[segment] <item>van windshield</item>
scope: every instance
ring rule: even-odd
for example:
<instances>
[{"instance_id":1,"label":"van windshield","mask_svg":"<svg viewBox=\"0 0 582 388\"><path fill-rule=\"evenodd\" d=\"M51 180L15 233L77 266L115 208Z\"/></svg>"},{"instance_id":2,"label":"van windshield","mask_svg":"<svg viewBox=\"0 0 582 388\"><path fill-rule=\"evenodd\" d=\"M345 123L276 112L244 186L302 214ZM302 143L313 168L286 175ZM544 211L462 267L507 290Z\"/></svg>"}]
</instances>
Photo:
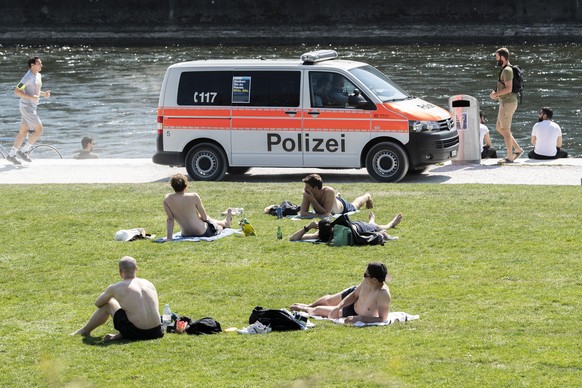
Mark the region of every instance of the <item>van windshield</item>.
<instances>
[{"instance_id":1,"label":"van windshield","mask_svg":"<svg viewBox=\"0 0 582 388\"><path fill-rule=\"evenodd\" d=\"M384 102L408 99L411 96L403 90L384 74L377 69L371 66L362 66L349 71L354 75L372 91L380 100Z\"/></svg>"}]
</instances>

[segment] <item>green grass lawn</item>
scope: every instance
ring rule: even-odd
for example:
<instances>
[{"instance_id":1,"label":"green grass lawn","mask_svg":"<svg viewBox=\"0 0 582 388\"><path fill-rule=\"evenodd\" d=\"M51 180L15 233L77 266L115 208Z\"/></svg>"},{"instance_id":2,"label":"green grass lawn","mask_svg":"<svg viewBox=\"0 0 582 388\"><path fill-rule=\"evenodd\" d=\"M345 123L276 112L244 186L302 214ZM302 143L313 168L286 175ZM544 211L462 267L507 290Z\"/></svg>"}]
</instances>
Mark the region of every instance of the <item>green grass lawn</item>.
<instances>
[{"instance_id":1,"label":"green grass lawn","mask_svg":"<svg viewBox=\"0 0 582 388\"><path fill-rule=\"evenodd\" d=\"M227 206L244 207L246 216L260 233L257 237L229 237L214 242L157 244L149 241L117 242L112 238L117 230L141 226L161 237L165 235L165 216L161 205L168 183L129 185L52 185L0 186L2 217L0 267L0 386L268 386L580 386L582 382L582 236L582 197L580 187L331 183L349 200L368 190L374 195L377 221L387 222L399 211L406 218L393 233L401 239L379 246L341 248L286 241L290 234L308 222L281 220L284 240L276 240L276 218L262 213L263 207L286 200L300 201L301 183L212 183L191 183L191 189L200 193L209 214L216 218ZM167 302L176 313L196 319L211 315L225 328L247 326L250 313L256 305L271 308L287 307L294 302L309 302L322 294L337 292L360 281L367 262L377 260L386 263L391 274L392 310L420 315L421 320L384 327L356 328L318 321L311 331L249 336L227 333L210 336L167 335L161 340L131 343L103 344L98 338L113 330L111 321L94 331L95 337L88 340L67 335L82 326L94 311L94 301L107 285L119 280L117 262L123 254L137 258L140 275L156 284L162 306ZM351 219L367 220L366 210Z\"/></svg>"}]
</instances>

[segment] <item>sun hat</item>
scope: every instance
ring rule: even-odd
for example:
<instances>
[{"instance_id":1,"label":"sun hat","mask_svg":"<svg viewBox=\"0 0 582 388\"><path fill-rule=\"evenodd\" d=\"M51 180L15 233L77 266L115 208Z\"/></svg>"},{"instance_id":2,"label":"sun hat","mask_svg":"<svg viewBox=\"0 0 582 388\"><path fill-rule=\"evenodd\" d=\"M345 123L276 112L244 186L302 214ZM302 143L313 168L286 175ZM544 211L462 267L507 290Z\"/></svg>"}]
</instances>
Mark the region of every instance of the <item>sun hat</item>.
<instances>
[{"instance_id":1,"label":"sun hat","mask_svg":"<svg viewBox=\"0 0 582 388\"><path fill-rule=\"evenodd\" d=\"M135 229L120 230L115 233L115 235L114 239L117 241L131 241L142 238L146 238L145 228L133 228Z\"/></svg>"}]
</instances>

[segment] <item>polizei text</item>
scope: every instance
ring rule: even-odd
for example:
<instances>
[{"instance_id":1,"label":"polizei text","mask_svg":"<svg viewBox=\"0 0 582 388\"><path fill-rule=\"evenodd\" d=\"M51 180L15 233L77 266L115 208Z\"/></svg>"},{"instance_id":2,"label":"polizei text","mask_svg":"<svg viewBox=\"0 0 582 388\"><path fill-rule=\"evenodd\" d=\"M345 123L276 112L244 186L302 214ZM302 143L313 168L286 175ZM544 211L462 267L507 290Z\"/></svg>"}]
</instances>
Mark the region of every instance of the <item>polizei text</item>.
<instances>
[{"instance_id":1,"label":"polizei text","mask_svg":"<svg viewBox=\"0 0 582 388\"><path fill-rule=\"evenodd\" d=\"M322 138L311 138L309 134L298 133L294 136L284 137L278 134L267 134L267 151L271 152L279 147L287 152L328 152L332 153L339 152L345 152L345 135L341 134L339 140L335 138L324 139Z\"/></svg>"}]
</instances>

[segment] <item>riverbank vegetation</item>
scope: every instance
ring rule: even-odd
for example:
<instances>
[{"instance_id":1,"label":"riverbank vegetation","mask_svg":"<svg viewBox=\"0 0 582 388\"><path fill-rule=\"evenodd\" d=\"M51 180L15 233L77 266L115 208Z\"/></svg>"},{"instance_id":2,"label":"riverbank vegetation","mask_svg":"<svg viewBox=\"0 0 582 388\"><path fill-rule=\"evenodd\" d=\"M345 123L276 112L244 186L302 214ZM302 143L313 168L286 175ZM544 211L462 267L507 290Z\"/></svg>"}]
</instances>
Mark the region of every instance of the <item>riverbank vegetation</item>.
<instances>
[{"instance_id":1,"label":"riverbank vegetation","mask_svg":"<svg viewBox=\"0 0 582 388\"><path fill-rule=\"evenodd\" d=\"M301 200L301 183L192 183L192 190L199 192L210 215L216 217L229 206L245 208L245 215L258 230L258 237L229 237L209 243L114 242L116 230L142 226L159 237L165 235L165 217L161 203L164 194L171 190L166 182L140 185L1 185L2 207L0 271L1 285L0 386L382 386L575 386L582 372L581 318L582 283L580 262L582 213L579 187L488 185L334 184L348 200L369 190L374 196L377 221L388 221L400 211L405 219L392 233L400 238L383 246L341 247L287 242L288 236L308 222L277 219L261 212L266 205ZM309 302L324 294L338 291L360 281L367 262L378 260L386 263L391 274L392 310L421 315L419 320L383 327L355 328L319 321L308 331L249 336L227 333L205 336L167 334L163 339L147 342L103 344L99 337L113 331L111 320L86 340L68 334L81 327L93 312L95 299L106 286L119 280L117 262L123 254L137 258L139 275L155 283L162 305L167 302L176 313L196 319L210 315L224 327L246 327L253 307L284 308L295 302ZM277 222L283 227L284 240L276 240ZM351 218L367 221L365 209Z\"/></svg>"}]
</instances>

